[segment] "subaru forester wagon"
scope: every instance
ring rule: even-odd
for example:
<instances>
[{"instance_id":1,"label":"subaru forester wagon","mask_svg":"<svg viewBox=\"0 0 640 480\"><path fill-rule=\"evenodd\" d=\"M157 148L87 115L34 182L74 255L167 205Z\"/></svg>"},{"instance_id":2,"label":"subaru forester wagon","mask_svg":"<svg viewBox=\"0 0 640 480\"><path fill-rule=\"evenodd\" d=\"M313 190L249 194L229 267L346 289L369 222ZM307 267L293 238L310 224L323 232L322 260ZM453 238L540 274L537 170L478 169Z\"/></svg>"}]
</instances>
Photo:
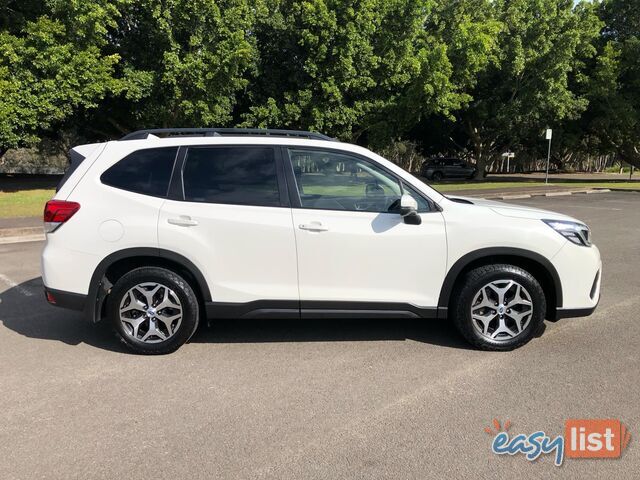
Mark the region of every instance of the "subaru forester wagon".
<instances>
[{"instance_id":1,"label":"subaru forester wagon","mask_svg":"<svg viewBox=\"0 0 640 480\"><path fill-rule=\"evenodd\" d=\"M70 151L71 165L44 213L46 242L41 258L46 297L51 304L83 311L90 321L108 320L126 346L138 353L157 354L173 352L192 337L200 322L224 318L449 318L470 344L486 350L509 350L527 343L540 329L544 321L591 314L599 301L602 261L586 224L562 214L491 201L444 196L402 169L369 150L312 132L250 129L162 129L134 132L119 140L79 146Z\"/></svg>"}]
</instances>

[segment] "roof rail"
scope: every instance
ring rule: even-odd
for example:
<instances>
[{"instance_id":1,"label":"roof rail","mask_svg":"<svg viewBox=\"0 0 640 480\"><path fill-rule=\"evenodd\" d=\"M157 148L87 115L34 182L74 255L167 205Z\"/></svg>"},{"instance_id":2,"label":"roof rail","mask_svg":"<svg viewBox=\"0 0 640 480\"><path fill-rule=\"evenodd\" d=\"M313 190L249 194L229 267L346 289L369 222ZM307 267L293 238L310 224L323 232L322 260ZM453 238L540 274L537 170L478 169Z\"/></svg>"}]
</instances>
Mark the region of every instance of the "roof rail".
<instances>
[{"instance_id":1,"label":"roof rail","mask_svg":"<svg viewBox=\"0 0 640 480\"><path fill-rule=\"evenodd\" d=\"M297 130L275 129L241 128L160 128L158 129L148 129L135 131L124 136L119 140L132 140L145 139L150 135L170 137L209 136L268 136L287 137L304 138L316 140L335 141L335 139L316 132L303 131Z\"/></svg>"}]
</instances>

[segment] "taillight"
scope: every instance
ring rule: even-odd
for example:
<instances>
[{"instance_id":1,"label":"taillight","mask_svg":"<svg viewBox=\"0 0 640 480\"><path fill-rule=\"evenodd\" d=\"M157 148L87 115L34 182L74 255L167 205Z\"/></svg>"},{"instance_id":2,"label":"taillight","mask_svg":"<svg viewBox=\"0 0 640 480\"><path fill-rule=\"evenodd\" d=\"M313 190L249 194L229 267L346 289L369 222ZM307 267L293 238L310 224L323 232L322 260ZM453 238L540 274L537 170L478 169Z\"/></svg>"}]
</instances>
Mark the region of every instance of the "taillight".
<instances>
[{"instance_id":1,"label":"taillight","mask_svg":"<svg viewBox=\"0 0 640 480\"><path fill-rule=\"evenodd\" d=\"M80 208L80 203L57 200L51 200L46 203L44 211L44 217L45 233L52 233L64 223L70 219Z\"/></svg>"}]
</instances>

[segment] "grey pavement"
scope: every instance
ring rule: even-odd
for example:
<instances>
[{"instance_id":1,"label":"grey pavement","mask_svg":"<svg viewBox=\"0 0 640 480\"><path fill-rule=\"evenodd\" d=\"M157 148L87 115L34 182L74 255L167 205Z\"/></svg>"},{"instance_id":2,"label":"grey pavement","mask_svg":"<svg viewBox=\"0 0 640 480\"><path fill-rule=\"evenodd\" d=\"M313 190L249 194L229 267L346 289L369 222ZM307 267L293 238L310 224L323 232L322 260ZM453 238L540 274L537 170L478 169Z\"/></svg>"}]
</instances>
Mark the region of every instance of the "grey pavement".
<instances>
[{"instance_id":1,"label":"grey pavement","mask_svg":"<svg viewBox=\"0 0 640 480\"><path fill-rule=\"evenodd\" d=\"M388 320L348 321L220 321L200 330L191 342L171 356L139 357L124 352L106 324L89 325L77 314L46 305L38 268L41 242L0 245L0 479L62 478L193 479L275 478L279 479L574 478L638 478L640 451L636 440L640 431L640 295L640 193L611 193L534 198L515 202L570 214L588 222L603 256L604 270L601 304L593 316L548 323L542 336L514 352L492 353L470 350L447 321ZM542 430L554 436L562 433L566 418L620 418L635 436L621 458L616 460L568 460L557 468L548 456L531 463L520 456L496 456L490 452L491 437L483 431L494 418L512 421L511 434Z\"/></svg>"}]
</instances>

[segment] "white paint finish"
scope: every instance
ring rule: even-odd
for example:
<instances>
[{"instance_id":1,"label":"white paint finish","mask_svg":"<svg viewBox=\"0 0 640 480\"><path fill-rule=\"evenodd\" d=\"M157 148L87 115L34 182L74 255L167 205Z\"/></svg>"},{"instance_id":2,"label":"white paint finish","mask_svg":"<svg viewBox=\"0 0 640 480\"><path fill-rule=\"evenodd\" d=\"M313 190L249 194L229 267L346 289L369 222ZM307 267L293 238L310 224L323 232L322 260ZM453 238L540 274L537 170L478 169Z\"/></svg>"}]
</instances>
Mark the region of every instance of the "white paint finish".
<instances>
[{"instance_id":1,"label":"white paint finish","mask_svg":"<svg viewBox=\"0 0 640 480\"><path fill-rule=\"evenodd\" d=\"M111 219L105 221L100 225L99 230L99 234L104 241L111 242L116 242L120 240L124 234L124 227L120 222L116 220Z\"/></svg>"},{"instance_id":2,"label":"white paint finish","mask_svg":"<svg viewBox=\"0 0 640 480\"><path fill-rule=\"evenodd\" d=\"M448 251L448 268L467 253L486 248L501 247L516 248L531 251L549 259L557 253L567 240L539 219L543 218L554 218L565 219L570 218L563 215L556 215L550 212L519 207L505 210L509 216L502 215L491 205L472 205L456 203L448 201L443 207L443 214L446 223Z\"/></svg>"},{"instance_id":3,"label":"white paint finish","mask_svg":"<svg viewBox=\"0 0 640 480\"><path fill-rule=\"evenodd\" d=\"M298 300L298 292L295 241L290 210L286 208L244 206L173 201L168 200L162 207L158 225L160 247L177 253L192 261L201 271L207 280L213 301L226 302L245 302L268 299ZM196 221L196 225L188 226L176 225L168 221L181 218Z\"/></svg>"},{"instance_id":4,"label":"white paint finish","mask_svg":"<svg viewBox=\"0 0 640 480\"><path fill-rule=\"evenodd\" d=\"M298 264L300 283L300 296L302 300L354 301L381 302L405 302L420 306L436 306L446 266L446 237L442 215L438 212L422 214L422 225L406 225L398 214L300 209L292 209L298 249ZM300 229L299 225L314 224L321 224L327 230L317 232Z\"/></svg>"},{"instance_id":5,"label":"white paint finish","mask_svg":"<svg viewBox=\"0 0 640 480\"><path fill-rule=\"evenodd\" d=\"M96 168L79 183L67 199L80 203L80 208L74 216L54 232L46 235L47 238L43 252L43 279L46 286L60 290L84 294L88 292L91 277L100 261L112 253L129 248L147 247L158 248L157 229L157 222L159 211L164 199L133 193L104 185L99 181L100 174L107 168L97 164ZM116 216L124 231L117 240L108 240L101 235L101 227L104 222L114 220Z\"/></svg>"},{"instance_id":6,"label":"white paint finish","mask_svg":"<svg viewBox=\"0 0 640 480\"><path fill-rule=\"evenodd\" d=\"M53 289L75 293L84 294L88 293L91 277L98 264L104 257L70 250L65 247L65 236L58 236L59 231L47 235L41 258L41 270L44 285Z\"/></svg>"},{"instance_id":7,"label":"white paint finish","mask_svg":"<svg viewBox=\"0 0 640 480\"><path fill-rule=\"evenodd\" d=\"M599 298L599 286L596 294L592 300L589 295L596 273L602 269L600 253L596 246L588 247L579 246L567 241L561 250L553 257L552 262L556 269L561 280L563 292L563 309L582 308L589 308L595 306Z\"/></svg>"}]
</instances>

